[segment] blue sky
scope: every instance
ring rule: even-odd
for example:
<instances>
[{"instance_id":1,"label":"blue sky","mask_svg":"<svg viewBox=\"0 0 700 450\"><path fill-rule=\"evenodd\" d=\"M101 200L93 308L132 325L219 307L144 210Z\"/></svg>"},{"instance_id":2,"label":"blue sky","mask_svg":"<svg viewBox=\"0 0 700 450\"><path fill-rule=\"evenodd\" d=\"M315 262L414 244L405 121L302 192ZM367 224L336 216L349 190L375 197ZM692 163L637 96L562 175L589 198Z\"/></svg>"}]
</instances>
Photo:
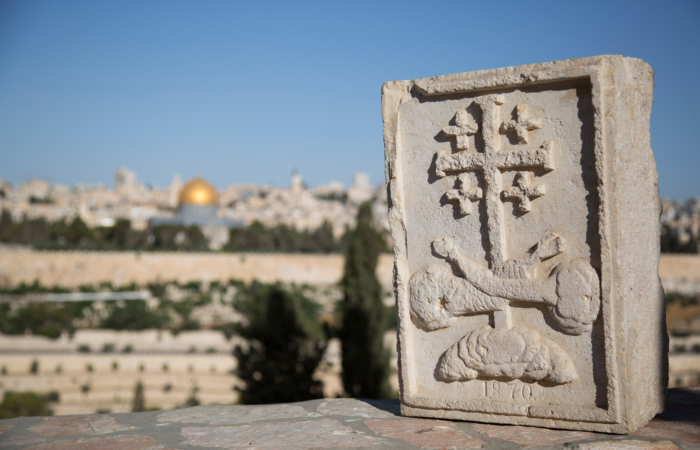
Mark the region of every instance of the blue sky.
<instances>
[{"instance_id":1,"label":"blue sky","mask_svg":"<svg viewBox=\"0 0 700 450\"><path fill-rule=\"evenodd\" d=\"M111 183L112 174L122 165L136 171L141 181L164 185L178 172L186 179L200 174L221 188L232 183L256 182L285 186L296 168L311 186L335 179L348 183L355 171L367 171L373 183L383 181L383 151L380 94L382 82L604 54L620 54L644 59L656 70L655 102L652 113L652 144L659 168L661 195L682 199L700 195L700 112L700 1L473 2L469 1L415 2L364 2L70 1L1 1L0 11L0 178L18 183L37 176L61 183Z\"/></svg>"}]
</instances>

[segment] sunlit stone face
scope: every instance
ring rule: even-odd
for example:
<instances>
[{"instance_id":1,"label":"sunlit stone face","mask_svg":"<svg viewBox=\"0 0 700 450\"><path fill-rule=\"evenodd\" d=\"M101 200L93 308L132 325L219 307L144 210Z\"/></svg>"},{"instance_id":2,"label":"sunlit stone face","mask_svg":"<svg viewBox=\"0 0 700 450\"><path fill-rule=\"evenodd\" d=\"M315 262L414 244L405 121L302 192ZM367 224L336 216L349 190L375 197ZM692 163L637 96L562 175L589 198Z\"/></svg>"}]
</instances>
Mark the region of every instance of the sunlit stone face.
<instances>
[{"instance_id":1,"label":"sunlit stone face","mask_svg":"<svg viewBox=\"0 0 700 450\"><path fill-rule=\"evenodd\" d=\"M398 341L402 413L406 415L622 433L630 433L663 409L667 374L663 292L658 278L659 244L659 205L656 168L649 144L649 117L653 95L653 70L641 60L616 56L597 57L385 83L382 100L389 211L395 254L395 288L398 316Z\"/></svg>"}]
</instances>

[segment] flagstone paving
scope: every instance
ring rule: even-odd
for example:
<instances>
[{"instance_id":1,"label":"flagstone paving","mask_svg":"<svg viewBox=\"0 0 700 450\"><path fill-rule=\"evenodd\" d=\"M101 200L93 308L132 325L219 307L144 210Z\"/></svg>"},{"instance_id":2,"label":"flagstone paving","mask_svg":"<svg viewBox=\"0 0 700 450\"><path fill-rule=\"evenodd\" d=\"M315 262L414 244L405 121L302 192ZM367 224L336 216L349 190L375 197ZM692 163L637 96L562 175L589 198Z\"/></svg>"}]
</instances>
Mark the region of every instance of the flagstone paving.
<instances>
[{"instance_id":1,"label":"flagstone paving","mask_svg":"<svg viewBox=\"0 0 700 450\"><path fill-rule=\"evenodd\" d=\"M677 450L700 449L700 388L677 388L669 390L668 409L644 427L627 436L586 432L405 417L400 416L398 400L325 399L291 404L251 406L211 405L169 411L117 414L19 418L0 421L0 449L21 450L192 450L225 449L288 450L349 448L394 449L547 449L560 448L586 450Z\"/></svg>"}]
</instances>

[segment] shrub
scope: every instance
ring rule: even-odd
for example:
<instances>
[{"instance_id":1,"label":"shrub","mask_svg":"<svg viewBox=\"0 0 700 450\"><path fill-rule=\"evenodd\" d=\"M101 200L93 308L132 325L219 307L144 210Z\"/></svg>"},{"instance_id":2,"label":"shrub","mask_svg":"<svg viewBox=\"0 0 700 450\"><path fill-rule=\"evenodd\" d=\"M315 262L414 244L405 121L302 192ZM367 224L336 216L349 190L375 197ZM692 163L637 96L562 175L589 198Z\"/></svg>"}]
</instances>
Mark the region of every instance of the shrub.
<instances>
[{"instance_id":1,"label":"shrub","mask_svg":"<svg viewBox=\"0 0 700 450\"><path fill-rule=\"evenodd\" d=\"M3 400L0 404L0 419L6 419L18 417L45 416L49 416L53 415L53 411L48 406L50 402L49 395L40 395L33 392L22 392L6 391Z\"/></svg>"}]
</instances>

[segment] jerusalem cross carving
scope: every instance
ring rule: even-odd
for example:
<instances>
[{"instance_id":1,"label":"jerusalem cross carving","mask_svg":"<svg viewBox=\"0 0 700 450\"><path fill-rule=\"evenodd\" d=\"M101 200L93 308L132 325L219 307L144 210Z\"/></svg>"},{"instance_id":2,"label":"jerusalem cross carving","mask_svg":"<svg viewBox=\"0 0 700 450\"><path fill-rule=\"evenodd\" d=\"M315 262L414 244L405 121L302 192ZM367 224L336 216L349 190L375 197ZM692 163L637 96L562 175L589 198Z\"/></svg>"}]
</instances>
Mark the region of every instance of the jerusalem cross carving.
<instances>
[{"instance_id":1,"label":"jerusalem cross carving","mask_svg":"<svg viewBox=\"0 0 700 450\"><path fill-rule=\"evenodd\" d=\"M657 168L650 147L649 120L653 97L653 69L639 59L610 55L388 82L382 88L386 183L394 254L393 289L396 301L398 368L402 415L629 434L663 410L666 400L668 343L664 317L664 293L658 276L660 215Z\"/></svg>"},{"instance_id":2,"label":"jerusalem cross carving","mask_svg":"<svg viewBox=\"0 0 700 450\"><path fill-rule=\"evenodd\" d=\"M531 199L544 196L546 192L545 185L531 187L529 170L540 168L549 171L555 170L554 157L555 142L546 141L539 147L518 148L529 141L529 133L541 128L541 121L527 116L527 105L516 105L516 120L503 122L501 116L502 95L486 95L475 100L482 113L481 133L484 145L483 152L469 153L467 136L477 134L478 126L470 123L466 109L457 111L455 117L456 126L443 129L446 135L457 138L458 153L439 152L436 159L435 170L438 177L457 175L459 188L447 191L447 198L458 201L460 212L465 215L472 213L471 202L482 200L482 189L471 186L466 175L471 172L482 173L489 247L489 269L479 266L462 253L448 237L432 242L433 254L449 261L460 270L462 277L456 278L439 265L432 265L414 274L411 280L410 300L414 315L429 331L451 326L454 317L474 312L492 312L494 327L484 326L469 333L445 352L438 363L437 375L446 382L483 378L500 378L542 380L560 384L573 382L578 375L570 358L558 345L525 326L512 324L510 301L545 304L561 329L572 334L580 334L590 331L599 311L600 304L598 275L588 262L578 259L560 264L548 278L533 279L533 271L540 262L565 252L566 239L553 233L542 238L528 255L509 260L507 252L503 198L515 198L522 214L532 211ZM502 149L499 131L516 133L518 143L515 149ZM503 188L503 173L507 170L518 170L511 188Z\"/></svg>"}]
</instances>

